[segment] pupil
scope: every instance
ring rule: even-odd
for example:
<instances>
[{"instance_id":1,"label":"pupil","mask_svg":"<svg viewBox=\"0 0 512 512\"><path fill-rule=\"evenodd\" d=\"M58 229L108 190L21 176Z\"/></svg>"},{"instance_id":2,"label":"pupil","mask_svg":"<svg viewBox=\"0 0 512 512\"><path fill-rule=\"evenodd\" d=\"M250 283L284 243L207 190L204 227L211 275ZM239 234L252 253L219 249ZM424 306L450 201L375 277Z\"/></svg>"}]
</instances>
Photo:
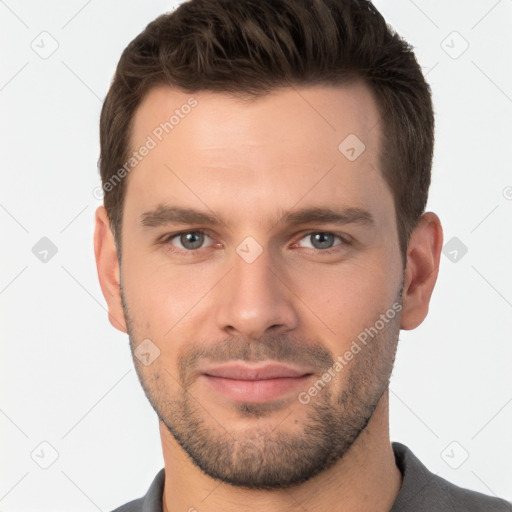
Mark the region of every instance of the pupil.
<instances>
[{"instance_id":1,"label":"pupil","mask_svg":"<svg viewBox=\"0 0 512 512\"><path fill-rule=\"evenodd\" d=\"M180 241L184 247L190 249L195 249L200 248L203 242L204 237L202 233L196 232L191 233L187 233L183 234L182 233Z\"/></svg>"},{"instance_id":2,"label":"pupil","mask_svg":"<svg viewBox=\"0 0 512 512\"><path fill-rule=\"evenodd\" d=\"M317 248L329 248L332 246L333 240L334 235L325 233L318 233L313 235L313 245Z\"/></svg>"}]
</instances>

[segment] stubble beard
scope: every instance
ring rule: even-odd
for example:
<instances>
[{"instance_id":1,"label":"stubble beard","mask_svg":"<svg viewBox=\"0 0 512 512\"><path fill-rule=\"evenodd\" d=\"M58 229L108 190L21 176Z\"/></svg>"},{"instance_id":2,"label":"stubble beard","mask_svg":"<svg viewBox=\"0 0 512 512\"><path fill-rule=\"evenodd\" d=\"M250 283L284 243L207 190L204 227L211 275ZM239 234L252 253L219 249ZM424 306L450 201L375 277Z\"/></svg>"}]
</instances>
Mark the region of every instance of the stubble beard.
<instances>
[{"instance_id":1,"label":"stubble beard","mask_svg":"<svg viewBox=\"0 0 512 512\"><path fill-rule=\"evenodd\" d=\"M146 396L161 421L197 467L210 477L238 487L254 489L275 489L292 487L306 481L331 467L344 457L367 426L381 398L388 387L397 347L400 319L399 314L365 345L339 373L339 378L345 378L344 385L339 391L332 382L319 391L314 400L301 406L307 408L305 419L293 433L281 428L287 423L281 419L271 428L246 428L241 432L222 424L222 418L213 418L206 409L193 395L193 382L189 378L189 371L204 349L194 352L193 346L179 362L179 377L174 379L167 370L157 365L146 368L134 357L136 370ZM297 351L297 342L286 335L273 335L251 343L232 338L215 345L215 358L255 361L269 359L289 361L292 354L307 354L308 362L314 361L326 370L335 362L332 354L322 347L309 344L307 349ZM236 403L235 407L242 418L261 418L273 414L280 418L286 417L286 411L275 404ZM121 294L132 352L141 340L135 336L125 297ZM164 387L166 382L172 383L173 379L180 383L180 395L171 397Z\"/></svg>"}]
</instances>

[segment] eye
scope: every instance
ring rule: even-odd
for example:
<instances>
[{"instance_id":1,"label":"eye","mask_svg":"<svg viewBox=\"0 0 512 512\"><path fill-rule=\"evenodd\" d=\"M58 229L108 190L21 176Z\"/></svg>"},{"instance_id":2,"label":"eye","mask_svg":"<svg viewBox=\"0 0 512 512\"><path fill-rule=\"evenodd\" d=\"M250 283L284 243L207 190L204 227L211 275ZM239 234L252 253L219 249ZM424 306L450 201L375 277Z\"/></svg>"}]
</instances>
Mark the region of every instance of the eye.
<instances>
[{"instance_id":1,"label":"eye","mask_svg":"<svg viewBox=\"0 0 512 512\"><path fill-rule=\"evenodd\" d=\"M340 236L333 233L327 232L312 232L303 237L298 243L298 246L302 247L306 247L323 251L325 252L334 247L344 244L348 245L349 242ZM302 242L309 240L309 245L302 245Z\"/></svg>"},{"instance_id":2,"label":"eye","mask_svg":"<svg viewBox=\"0 0 512 512\"><path fill-rule=\"evenodd\" d=\"M167 237L163 242L172 246L176 247L178 249L190 252L200 249L207 240L212 241L212 239L202 231L187 231L189 232L184 232L173 234Z\"/></svg>"}]
</instances>

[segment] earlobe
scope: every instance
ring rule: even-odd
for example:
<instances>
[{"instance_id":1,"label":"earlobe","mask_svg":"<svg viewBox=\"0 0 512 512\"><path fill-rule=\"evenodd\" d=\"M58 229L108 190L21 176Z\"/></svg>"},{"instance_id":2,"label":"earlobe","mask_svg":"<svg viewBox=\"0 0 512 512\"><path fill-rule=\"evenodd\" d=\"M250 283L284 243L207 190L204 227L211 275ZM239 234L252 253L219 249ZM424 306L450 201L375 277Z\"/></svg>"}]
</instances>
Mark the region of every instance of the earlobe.
<instances>
[{"instance_id":1,"label":"earlobe","mask_svg":"<svg viewBox=\"0 0 512 512\"><path fill-rule=\"evenodd\" d=\"M419 326L428 314L429 303L437 279L443 240L443 233L441 223L437 215L432 212L426 212L420 219L410 238L407 253L407 263L404 280L403 299L403 309L401 321L401 329L410 330Z\"/></svg>"},{"instance_id":2,"label":"earlobe","mask_svg":"<svg viewBox=\"0 0 512 512\"><path fill-rule=\"evenodd\" d=\"M114 240L110 227L108 215L104 206L99 206L96 211L95 218L94 248L98 277L102 291L108 306L108 318L113 327L127 334L126 323L121 301L120 288L120 274L118 258Z\"/></svg>"}]
</instances>

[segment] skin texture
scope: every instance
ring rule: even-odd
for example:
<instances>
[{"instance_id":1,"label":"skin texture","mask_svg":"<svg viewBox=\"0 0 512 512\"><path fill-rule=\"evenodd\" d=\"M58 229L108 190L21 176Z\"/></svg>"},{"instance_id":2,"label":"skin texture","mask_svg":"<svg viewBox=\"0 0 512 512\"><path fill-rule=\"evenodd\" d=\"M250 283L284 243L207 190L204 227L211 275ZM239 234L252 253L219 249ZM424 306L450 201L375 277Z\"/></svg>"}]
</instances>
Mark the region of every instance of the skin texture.
<instances>
[{"instance_id":1,"label":"skin texture","mask_svg":"<svg viewBox=\"0 0 512 512\"><path fill-rule=\"evenodd\" d=\"M299 90L286 88L249 102L225 94L201 92L191 95L162 86L151 91L137 110L132 135L133 148L139 148L156 127L193 96L198 103L129 174L123 218L121 267L104 207L96 211L95 251L99 278L113 327L129 334L132 351L148 338L161 353L148 366L133 358L142 385L159 418L165 468L164 510L240 510L291 511L302 505L306 510L389 511L402 484L389 441L388 385L400 329L415 329L424 319L437 277L443 236L439 219L433 212L424 213L410 239L405 269L399 250L393 198L379 171L379 138L382 130L375 101L364 84L337 87L317 86ZM215 390L200 373L205 364L232 360L282 362L311 373L302 385L271 400L258 403L236 401ZM306 405L298 399L298 392L307 391L368 327L372 326L395 305L396 314L364 345ZM285 212L314 207L338 209L352 207L369 211L374 224L319 222L285 223ZM176 223L144 228L140 216L162 204L198 210L216 216L217 224ZM351 133L365 144L365 150L352 162L337 147ZM195 253L187 252L187 239L174 234L199 230L206 232ZM315 245L315 233L333 233L321 245ZM259 256L249 263L245 255Z\"/></svg>"}]
</instances>

